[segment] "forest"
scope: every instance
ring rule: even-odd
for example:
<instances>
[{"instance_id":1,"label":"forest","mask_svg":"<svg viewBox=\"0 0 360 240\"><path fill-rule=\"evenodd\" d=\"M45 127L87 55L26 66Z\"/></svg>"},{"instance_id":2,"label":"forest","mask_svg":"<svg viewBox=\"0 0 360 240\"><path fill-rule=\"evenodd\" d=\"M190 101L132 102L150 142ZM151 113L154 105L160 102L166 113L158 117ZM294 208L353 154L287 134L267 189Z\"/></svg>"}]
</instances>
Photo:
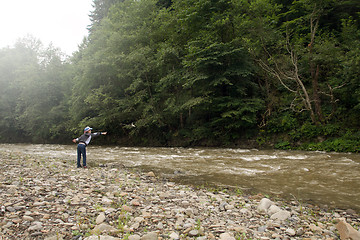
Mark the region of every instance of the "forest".
<instances>
[{"instance_id":1,"label":"forest","mask_svg":"<svg viewBox=\"0 0 360 240\"><path fill-rule=\"evenodd\" d=\"M360 5L358 0L93 0L94 9L89 15L91 22L87 36L72 56L67 56L54 46L44 46L41 41L31 36L20 39L13 46L0 49L0 142L7 143L27 142L32 143L71 143L72 138L81 135L84 127L89 125L96 131L107 131L109 135L95 142L102 144L115 144L125 146L163 146L246 147L353 152L360 152Z\"/></svg>"}]
</instances>

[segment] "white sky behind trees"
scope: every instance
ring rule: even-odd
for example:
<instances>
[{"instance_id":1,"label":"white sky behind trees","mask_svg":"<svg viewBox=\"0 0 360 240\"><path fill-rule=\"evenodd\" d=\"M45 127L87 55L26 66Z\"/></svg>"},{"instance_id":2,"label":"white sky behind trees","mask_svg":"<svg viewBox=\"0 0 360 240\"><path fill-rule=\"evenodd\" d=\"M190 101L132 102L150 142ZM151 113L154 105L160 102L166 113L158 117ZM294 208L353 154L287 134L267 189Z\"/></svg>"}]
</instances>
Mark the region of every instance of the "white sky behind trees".
<instances>
[{"instance_id":1,"label":"white sky behind trees","mask_svg":"<svg viewBox=\"0 0 360 240\"><path fill-rule=\"evenodd\" d=\"M87 27L91 24L89 14L93 11L92 0L0 0L0 48L8 47L13 47L17 40L25 37L29 35L41 41L46 48L51 42L53 46L59 48L69 56L78 49L78 46L88 34Z\"/></svg>"}]
</instances>

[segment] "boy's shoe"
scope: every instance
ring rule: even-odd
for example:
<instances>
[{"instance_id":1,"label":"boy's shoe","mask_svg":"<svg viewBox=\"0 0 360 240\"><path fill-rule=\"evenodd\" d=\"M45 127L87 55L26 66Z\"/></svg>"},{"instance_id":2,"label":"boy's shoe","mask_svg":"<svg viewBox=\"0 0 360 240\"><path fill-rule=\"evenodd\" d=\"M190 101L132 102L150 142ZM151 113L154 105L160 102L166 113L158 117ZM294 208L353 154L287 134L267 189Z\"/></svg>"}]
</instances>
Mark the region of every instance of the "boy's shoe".
<instances>
[{"instance_id":1,"label":"boy's shoe","mask_svg":"<svg viewBox=\"0 0 360 240\"><path fill-rule=\"evenodd\" d=\"M86 169L88 167L86 166L82 167Z\"/></svg>"},{"instance_id":2,"label":"boy's shoe","mask_svg":"<svg viewBox=\"0 0 360 240\"><path fill-rule=\"evenodd\" d=\"M81 164L80 166L77 166L77 168L82 168Z\"/></svg>"}]
</instances>

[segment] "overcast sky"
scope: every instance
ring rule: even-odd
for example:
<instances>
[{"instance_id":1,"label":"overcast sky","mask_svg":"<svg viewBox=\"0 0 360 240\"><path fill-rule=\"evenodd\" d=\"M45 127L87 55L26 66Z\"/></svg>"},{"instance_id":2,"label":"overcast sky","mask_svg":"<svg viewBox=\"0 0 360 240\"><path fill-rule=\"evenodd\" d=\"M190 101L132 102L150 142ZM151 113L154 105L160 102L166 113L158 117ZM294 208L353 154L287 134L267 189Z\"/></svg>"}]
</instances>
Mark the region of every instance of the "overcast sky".
<instances>
[{"instance_id":1,"label":"overcast sky","mask_svg":"<svg viewBox=\"0 0 360 240\"><path fill-rule=\"evenodd\" d=\"M82 42L83 38L88 35L87 27L90 23L89 14L93 9L92 4L93 0L0 0L0 48L9 46L12 47L18 38L22 38L29 34L38 39L40 39L44 46L48 46L51 41L55 47L59 47L64 52L69 55L78 49L78 45Z\"/></svg>"}]
</instances>

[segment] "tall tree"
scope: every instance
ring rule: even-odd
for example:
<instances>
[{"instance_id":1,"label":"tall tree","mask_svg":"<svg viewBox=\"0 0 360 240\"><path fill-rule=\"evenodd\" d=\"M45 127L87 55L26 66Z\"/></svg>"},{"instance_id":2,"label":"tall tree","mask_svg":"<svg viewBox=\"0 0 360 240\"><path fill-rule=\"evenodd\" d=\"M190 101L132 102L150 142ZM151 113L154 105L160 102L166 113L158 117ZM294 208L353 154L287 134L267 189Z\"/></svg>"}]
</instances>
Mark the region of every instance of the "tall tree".
<instances>
[{"instance_id":1,"label":"tall tree","mask_svg":"<svg viewBox=\"0 0 360 240\"><path fill-rule=\"evenodd\" d=\"M19 141L29 140L45 142L55 141L61 136L66 135L65 123L68 117L68 110L66 95L71 89L69 84L67 84L71 77L69 69L69 64L65 64L62 59L63 54L51 46L48 49L44 50L40 41L32 37L28 37L18 41L13 48L2 50L1 61L4 63L0 66L7 67L1 69L2 76L1 80L3 93L0 103L2 114L0 122L4 130L0 135L2 138L6 136L9 141Z\"/></svg>"}]
</instances>

